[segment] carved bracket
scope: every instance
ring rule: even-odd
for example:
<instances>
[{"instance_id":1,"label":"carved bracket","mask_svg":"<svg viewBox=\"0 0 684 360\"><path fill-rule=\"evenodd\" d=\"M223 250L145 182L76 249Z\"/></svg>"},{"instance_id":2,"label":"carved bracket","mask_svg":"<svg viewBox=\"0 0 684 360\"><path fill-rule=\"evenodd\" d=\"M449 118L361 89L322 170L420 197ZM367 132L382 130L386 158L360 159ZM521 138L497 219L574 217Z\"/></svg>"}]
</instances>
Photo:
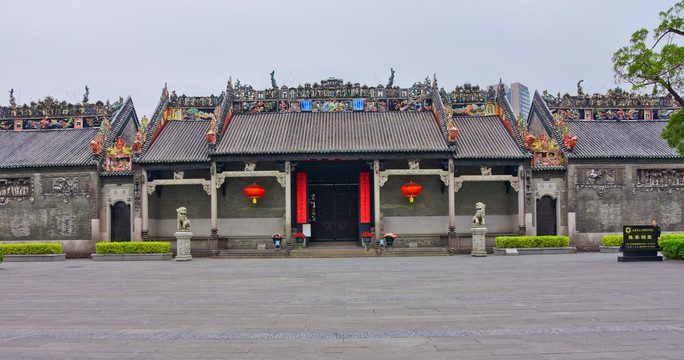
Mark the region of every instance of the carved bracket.
<instances>
[{"instance_id":1,"label":"carved bracket","mask_svg":"<svg viewBox=\"0 0 684 360\"><path fill-rule=\"evenodd\" d=\"M382 188L388 179L388 175L379 175L378 180L380 188L381 186Z\"/></svg>"}]
</instances>

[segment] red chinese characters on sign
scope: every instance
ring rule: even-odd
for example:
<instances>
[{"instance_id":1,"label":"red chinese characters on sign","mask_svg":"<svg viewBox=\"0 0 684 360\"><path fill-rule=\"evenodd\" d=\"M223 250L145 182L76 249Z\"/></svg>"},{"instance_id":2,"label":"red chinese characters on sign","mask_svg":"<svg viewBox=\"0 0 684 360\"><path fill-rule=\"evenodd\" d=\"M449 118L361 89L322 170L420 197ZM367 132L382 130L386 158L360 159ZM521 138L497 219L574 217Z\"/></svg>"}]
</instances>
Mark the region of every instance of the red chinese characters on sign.
<instances>
[{"instance_id":1,"label":"red chinese characters on sign","mask_svg":"<svg viewBox=\"0 0 684 360\"><path fill-rule=\"evenodd\" d=\"M361 172L360 175L360 223L370 223L370 189L369 172Z\"/></svg>"},{"instance_id":2,"label":"red chinese characters on sign","mask_svg":"<svg viewBox=\"0 0 684 360\"><path fill-rule=\"evenodd\" d=\"M307 223L307 186L306 173L297 173L297 195L296 199L297 203L297 223Z\"/></svg>"}]
</instances>

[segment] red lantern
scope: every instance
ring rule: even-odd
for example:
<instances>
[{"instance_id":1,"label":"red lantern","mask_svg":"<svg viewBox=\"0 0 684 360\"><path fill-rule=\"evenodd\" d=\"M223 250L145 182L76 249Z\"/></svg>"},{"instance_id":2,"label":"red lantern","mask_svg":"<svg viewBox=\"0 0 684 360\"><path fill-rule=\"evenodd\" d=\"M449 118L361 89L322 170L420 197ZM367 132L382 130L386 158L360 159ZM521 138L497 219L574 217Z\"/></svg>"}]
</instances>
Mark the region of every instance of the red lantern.
<instances>
[{"instance_id":1,"label":"red lantern","mask_svg":"<svg viewBox=\"0 0 684 360\"><path fill-rule=\"evenodd\" d=\"M413 202L413 197L417 196L421 193L422 189L422 188L419 184L413 183L411 182L404 185L401 189L402 193L406 196L410 198L410 202Z\"/></svg>"},{"instance_id":2,"label":"red lantern","mask_svg":"<svg viewBox=\"0 0 684 360\"><path fill-rule=\"evenodd\" d=\"M251 185L247 186L244 190L245 195L248 197L253 199L253 203L257 204L257 199L262 197L265 193L265 189L261 186L254 183Z\"/></svg>"}]
</instances>

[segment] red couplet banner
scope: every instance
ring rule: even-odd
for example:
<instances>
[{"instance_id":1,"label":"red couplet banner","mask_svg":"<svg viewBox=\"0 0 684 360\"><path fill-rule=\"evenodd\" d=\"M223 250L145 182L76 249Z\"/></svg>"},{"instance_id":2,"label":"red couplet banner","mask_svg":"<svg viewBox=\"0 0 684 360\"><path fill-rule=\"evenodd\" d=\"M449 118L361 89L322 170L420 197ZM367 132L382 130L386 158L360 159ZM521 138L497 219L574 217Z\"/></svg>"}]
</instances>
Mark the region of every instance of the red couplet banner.
<instances>
[{"instance_id":1,"label":"red couplet banner","mask_svg":"<svg viewBox=\"0 0 684 360\"><path fill-rule=\"evenodd\" d=\"M297 223L307 223L307 186L306 173L297 173Z\"/></svg>"},{"instance_id":2,"label":"red couplet banner","mask_svg":"<svg viewBox=\"0 0 684 360\"><path fill-rule=\"evenodd\" d=\"M370 223L370 189L369 172L361 172L360 175L360 223Z\"/></svg>"}]
</instances>

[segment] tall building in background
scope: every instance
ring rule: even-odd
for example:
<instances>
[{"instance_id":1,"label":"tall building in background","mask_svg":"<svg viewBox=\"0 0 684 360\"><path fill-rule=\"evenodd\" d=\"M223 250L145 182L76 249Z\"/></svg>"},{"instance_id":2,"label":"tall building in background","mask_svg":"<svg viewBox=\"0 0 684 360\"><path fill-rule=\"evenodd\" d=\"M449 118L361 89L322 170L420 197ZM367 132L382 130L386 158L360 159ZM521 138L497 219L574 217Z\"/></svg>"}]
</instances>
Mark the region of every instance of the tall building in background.
<instances>
[{"instance_id":1,"label":"tall building in background","mask_svg":"<svg viewBox=\"0 0 684 360\"><path fill-rule=\"evenodd\" d=\"M524 85L520 83L516 82L510 84L510 89L507 89L507 97L517 117L518 114L522 114L523 118L527 119L529 111L531 105L530 98L530 94L528 88Z\"/></svg>"}]
</instances>

